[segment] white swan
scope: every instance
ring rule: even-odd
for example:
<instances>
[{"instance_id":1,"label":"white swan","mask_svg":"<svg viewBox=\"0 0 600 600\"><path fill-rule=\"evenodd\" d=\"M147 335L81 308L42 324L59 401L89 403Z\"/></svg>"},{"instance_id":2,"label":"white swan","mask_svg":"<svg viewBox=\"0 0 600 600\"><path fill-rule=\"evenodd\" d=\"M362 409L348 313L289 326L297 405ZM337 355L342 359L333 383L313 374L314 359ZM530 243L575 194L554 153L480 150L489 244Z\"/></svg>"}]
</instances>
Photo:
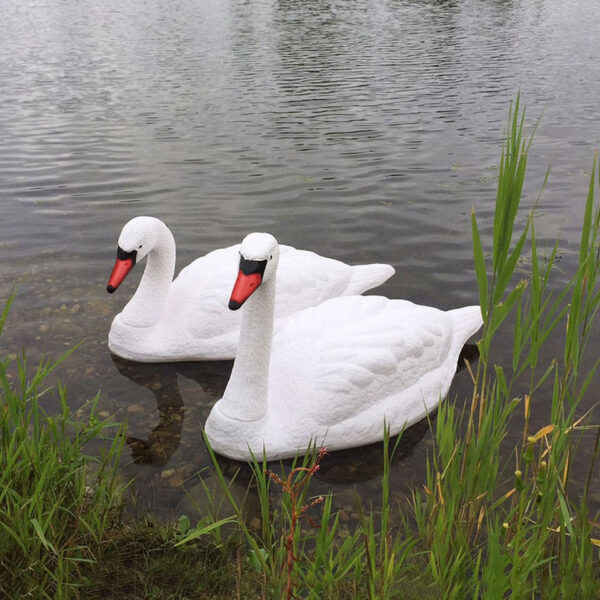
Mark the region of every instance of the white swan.
<instances>
[{"instance_id":1,"label":"white swan","mask_svg":"<svg viewBox=\"0 0 600 600\"><path fill-rule=\"evenodd\" d=\"M227 300L236 271L236 263L239 256L239 245L216 250L191 262L173 282L175 263L175 243L171 231L157 218L142 216L129 220L119 236L117 258L106 290L113 293L134 265L147 255L147 264L137 291L123 310L113 319L107 343L111 352L126 359L143 362L225 359L234 358L239 336L241 316L227 309ZM307 251L282 245L280 276L275 311L276 327L293 313L338 295L359 294L386 281L395 271L390 265L376 264L353 266Z\"/></svg>"},{"instance_id":2,"label":"white swan","mask_svg":"<svg viewBox=\"0 0 600 600\"><path fill-rule=\"evenodd\" d=\"M239 345L231 376L223 396L213 407L205 425L206 438L217 453L239 460L249 460L253 454L260 459L264 449L268 460L290 457L305 451L313 443L335 450L372 443L383 438L384 419L393 435L421 419L436 406L448 390L456 369L459 353L467 339L483 325L479 306L470 306L446 312L434 308L378 296L358 296L334 298L295 314L273 337L273 319L276 273L279 256L277 241L269 234L253 233L245 238L240 248L240 270L231 295L230 308L237 309L245 302Z\"/></svg>"}]
</instances>

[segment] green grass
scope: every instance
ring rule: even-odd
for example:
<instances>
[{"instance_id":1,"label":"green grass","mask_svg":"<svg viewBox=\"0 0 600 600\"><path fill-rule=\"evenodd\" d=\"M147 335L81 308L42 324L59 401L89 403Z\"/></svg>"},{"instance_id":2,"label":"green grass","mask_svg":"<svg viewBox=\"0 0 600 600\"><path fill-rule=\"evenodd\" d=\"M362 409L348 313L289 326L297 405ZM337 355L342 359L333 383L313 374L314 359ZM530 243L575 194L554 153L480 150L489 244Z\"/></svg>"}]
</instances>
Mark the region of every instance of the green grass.
<instances>
[{"instance_id":1,"label":"green grass","mask_svg":"<svg viewBox=\"0 0 600 600\"><path fill-rule=\"evenodd\" d=\"M107 436L109 424L96 419L92 402L89 419L81 423L70 416L63 389L47 390L43 381L56 365L44 361L29 377L24 358L18 361L16 382L8 378L9 361L1 362L2 396L0 407L0 597L22 598L241 599L466 599L600 598L600 518L588 512L589 487L598 477L600 431L580 406L596 385L597 357L588 356L599 306L600 211L595 200L599 169L594 158L582 222L577 264L566 285L554 286L559 244L544 249L538 245L533 211L523 216L520 204L532 137L524 134L524 114L518 100L512 108L501 158L492 236L482 236L476 214L472 214L473 255L484 321L478 364L469 366L474 388L470 399L445 399L431 422L433 441L421 482L402 505L390 500L390 465L398 442L385 435L380 502L360 508L360 521L351 528L333 506L332 496L313 497L310 482L324 456L317 449L276 471L259 456L251 463L253 482L260 504L260 524L247 523L244 509L235 500L212 449L213 471L231 508L231 518L207 517L193 525L184 514L176 523L122 523L119 511L123 491L115 472L122 448L122 432L110 431L112 441L101 460L87 455L84 447L92 438ZM572 493L570 475L583 435L593 440L593 456L586 481ZM492 361L498 330L513 340L511 364L497 365ZM63 411L58 415L45 415L40 401L48 393L58 394ZM546 426L531 430L533 409L549 416ZM558 355L551 355L546 344L555 338L564 342ZM10 301L0 322L3 327Z\"/></svg>"},{"instance_id":2,"label":"green grass","mask_svg":"<svg viewBox=\"0 0 600 600\"><path fill-rule=\"evenodd\" d=\"M30 376L24 356L16 362L16 383L9 372L10 360L0 361L0 598L69 598L78 594L78 589L85 581L83 574L87 565L95 560L95 549L118 512L120 499L116 476L117 458L120 453L121 437L115 436L101 459L88 456L84 449L89 440L102 436L109 425L95 417L94 401L89 408L90 418L84 423L71 418L63 388L49 389L44 380L67 355L53 363L43 360ZM42 408L44 396L52 393L57 394L62 411L56 415L47 415ZM12 298L7 303L0 319L0 334L3 329Z\"/></svg>"}]
</instances>

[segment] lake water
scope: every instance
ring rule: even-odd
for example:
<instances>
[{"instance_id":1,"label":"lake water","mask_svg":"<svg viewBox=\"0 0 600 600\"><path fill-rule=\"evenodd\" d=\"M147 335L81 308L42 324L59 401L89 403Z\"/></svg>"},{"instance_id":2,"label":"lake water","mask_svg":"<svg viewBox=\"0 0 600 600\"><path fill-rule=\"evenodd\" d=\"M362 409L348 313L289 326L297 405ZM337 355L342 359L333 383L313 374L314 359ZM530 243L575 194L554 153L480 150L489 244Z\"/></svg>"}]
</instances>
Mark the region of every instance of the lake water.
<instances>
[{"instance_id":1,"label":"lake water","mask_svg":"<svg viewBox=\"0 0 600 600\"><path fill-rule=\"evenodd\" d=\"M200 427L226 385L231 362L166 365L127 365L111 358L106 342L109 326L137 286L143 266L139 265L113 297L105 292L121 226L134 215L149 214L164 219L178 243L177 269L209 250L239 242L248 231L267 230L282 242L353 263L389 262L398 272L379 292L445 308L477 302L470 238L470 211L474 206L489 244L499 154L510 101L521 91L531 128L543 114L531 153L523 206L535 203L548 165L553 169L541 199L537 232L541 241L563 240L558 283L572 274L578 231L594 152L599 146L600 63L598 56L600 5L596 0L330 1L156 0L0 0L0 107L1 295L5 300L14 286L19 290L1 343L4 352L15 353L24 346L33 362L44 352L54 357L83 339L83 346L57 370L75 409L100 391L100 410L118 422L127 419L133 460L123 467L125 477L135 476L139 507L167 516L183 511L186 501L181 482L197 487L196 472L209 464ZM342 500L356 492L367 499L378 491L381 453L378 446L340 453L326 459L318 485L334 490ZM431 442L426 423L407 431L391 475L398 495L424 480L424 460ZM548 424L549 408L540 400L532 418L532 428ZM452 393L469 396L468 375L459 373ZM509 329L500 333L499 360L511 342Z\"/></svg>"}]
</instances>

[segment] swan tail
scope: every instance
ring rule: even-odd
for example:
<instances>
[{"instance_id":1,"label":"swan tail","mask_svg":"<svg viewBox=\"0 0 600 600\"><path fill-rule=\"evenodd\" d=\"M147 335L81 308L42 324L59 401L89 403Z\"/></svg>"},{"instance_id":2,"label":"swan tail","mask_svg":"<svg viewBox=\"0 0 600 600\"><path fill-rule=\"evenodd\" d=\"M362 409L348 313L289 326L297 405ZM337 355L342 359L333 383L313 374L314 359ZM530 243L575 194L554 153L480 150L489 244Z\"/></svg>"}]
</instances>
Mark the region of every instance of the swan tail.
<instances>
[{"instance_id":1,"label":"swan tail","mask_svg":"<svg viewBox=\"0 0 600 600\"><path fill-rule=\"evenodd\" d=\"M361 265L353 266L351 278L344 292L344 295L360 295L365 291L379 286L389 279L395 273L395 269L391 265L375 263L373 264Z\"/></svg>"},{"instance_id":2,"label":"swan tail","mask_svg":"<svg viewBox=\"0 0 600 600\"><path fill-rule=\"evenodd\" d=\"M451 317L453 322L453 333L455 337L456 343L459 347L458 350L460 351L467 340L480 329L483 324L480 306L474 305L448 311L448 313Z\"/></svg>"}]
</instances>

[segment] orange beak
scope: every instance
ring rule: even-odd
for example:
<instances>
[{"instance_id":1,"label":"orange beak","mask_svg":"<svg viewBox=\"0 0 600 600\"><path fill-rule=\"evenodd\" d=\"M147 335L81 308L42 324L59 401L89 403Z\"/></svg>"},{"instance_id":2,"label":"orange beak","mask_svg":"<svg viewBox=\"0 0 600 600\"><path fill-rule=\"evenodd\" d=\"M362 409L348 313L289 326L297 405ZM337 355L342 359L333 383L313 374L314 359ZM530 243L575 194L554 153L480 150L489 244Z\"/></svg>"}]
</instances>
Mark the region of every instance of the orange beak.
<instances>
[{"instance_id":1,"label":"orange beak","mask_svg":"<svg viewBox=\"0 0 600 600\"><path fill-rule=\"evenodd\" d=\"M248 298L260 285L262 281L262 274L258 273L245 274L240 270L233 288L229 302L229 308L232 310L238 310Z\"/></svg>"},{"instance_id":2,"label":"orange beak","mask_svg":"<svg viewBox=\"0 0 600 600\"><path fill-rule=\"evenodd\" d=\"M134 266L136 262L136 257L137 251L127 252L123 251L119 246L117 254L117 258L109 279L107 286L107 291L112 294L119 286Z\"/></svg>"}]
</instances>

